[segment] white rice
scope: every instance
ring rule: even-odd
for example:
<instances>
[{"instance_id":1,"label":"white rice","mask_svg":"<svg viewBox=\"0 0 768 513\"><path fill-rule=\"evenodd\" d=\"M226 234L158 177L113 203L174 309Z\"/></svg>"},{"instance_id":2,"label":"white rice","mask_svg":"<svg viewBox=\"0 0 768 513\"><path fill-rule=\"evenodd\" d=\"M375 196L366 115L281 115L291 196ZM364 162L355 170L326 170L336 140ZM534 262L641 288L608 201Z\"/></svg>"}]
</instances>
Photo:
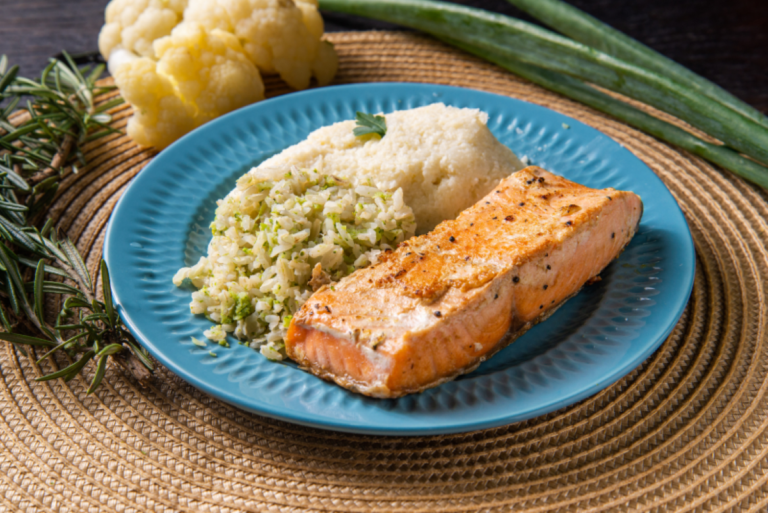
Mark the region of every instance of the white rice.
<instances>
[{"instance_id":1,"label":"white rice","mask_svg":"<svg viewBox=\"0 0 768 513\"><path fill-rule=\"evenodd\" d=\"M173 278L174 284L180 286L186 278L199 290L193 292L190 307L193 314L203 314L217 325L203 333L208 338L226 346L226 335L230 333L271 359L279 360L284 357L284 338L292 316L313 293L308 284L317 263L335 281L373 262L382 250L393 249L400 242L413 236L416 225L413 212L404 202L402 188L390 193L373 186L372 182L357 185L312 171L259 167L240 178L235 189L224 200L219 200L215 219L211 225L213 236L207 255L193 266L180 269Z\"/></svg>"}]
</instances>

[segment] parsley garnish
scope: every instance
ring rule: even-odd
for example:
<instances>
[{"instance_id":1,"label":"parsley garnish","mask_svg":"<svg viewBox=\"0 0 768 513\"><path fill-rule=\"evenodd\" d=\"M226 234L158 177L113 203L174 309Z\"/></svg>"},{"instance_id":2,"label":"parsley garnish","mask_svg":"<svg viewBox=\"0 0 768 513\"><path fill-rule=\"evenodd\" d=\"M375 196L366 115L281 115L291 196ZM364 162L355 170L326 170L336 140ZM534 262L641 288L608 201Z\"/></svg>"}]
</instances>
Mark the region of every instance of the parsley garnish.
<instances>
[{"instance_id":1,"label":"parsley garnish","mask_svg":"<svg viewBox=\"0 0 768 513\"><path fill-rule=\"evenodd\" d=\"M374 133L382 137L385 135L387 130L385 117L381 116L373 115L357 111L356 118L357 126L353 129L353 134L358 137Z\"/></svg>"}]
</instances>

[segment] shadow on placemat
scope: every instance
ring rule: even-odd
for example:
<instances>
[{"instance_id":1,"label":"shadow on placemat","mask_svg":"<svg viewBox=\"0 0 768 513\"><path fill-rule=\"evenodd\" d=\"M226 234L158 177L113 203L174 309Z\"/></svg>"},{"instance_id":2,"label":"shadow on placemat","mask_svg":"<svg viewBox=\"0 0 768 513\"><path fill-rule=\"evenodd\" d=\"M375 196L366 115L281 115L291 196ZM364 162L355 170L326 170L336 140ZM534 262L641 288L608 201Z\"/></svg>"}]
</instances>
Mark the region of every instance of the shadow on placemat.
<instances>
[{"instance_id":1,"label":"shadow on placemat","mask_svg":"<svg viewBox=\"0 0 768 513\"><path fill-rule=\"evenodd\" d=\"M501 70L421 36L395 32L331 33L342 63L336 83L375 81L433 82L481 89L542 104L600 129L641 157L666 183L680 203L691 226L698 257L694 290L684 316L663 346L632 374L592 398L552 414L502 428L460 435L414 438L359 436L310 429L254 416L207 397L162 368L146 390L113 368L95 395L86 397L84 380L35 383L34 378L53 369L47 360L40 369L8 344L0 345L0 369L4 380L0 402L0 499L12 508L61 511L422 511L427 512L513 510L528 511L765 510L767 502L768 437L764 284L768 283L765 197L738 179L724 175L693 156L674 149L605 116L525 82ZM154 155L138 148L125 136L112 136L87 148L88 167L65 180L51 213L86 256L92 270L97 263L109 214L129 181ZM131 110L123 106L116 111L115 126L123 129ZM266 80L271 96L289 91L276 80Z\"/></svg>"}]
</instances>

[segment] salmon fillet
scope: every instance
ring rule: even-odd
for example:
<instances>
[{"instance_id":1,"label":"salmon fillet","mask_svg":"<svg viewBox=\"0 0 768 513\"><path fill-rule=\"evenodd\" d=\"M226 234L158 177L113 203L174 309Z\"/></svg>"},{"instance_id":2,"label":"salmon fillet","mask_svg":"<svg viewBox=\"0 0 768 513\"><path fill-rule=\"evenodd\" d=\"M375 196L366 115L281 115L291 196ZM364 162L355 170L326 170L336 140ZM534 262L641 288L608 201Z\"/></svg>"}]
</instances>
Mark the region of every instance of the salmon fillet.
<instances>
[{"instance_id":1,"label":"salmon fillet","mask_svg":"<svg viewBox=\"0 0 768 513\"><path fill-rule=\"evenodd\" d=\"M635 234L644 208L640 198L632 192L590 189L531 165L501 181L490 194L455 219L441 223L432 232L403 242L397 250L383 254L376 265L356 271L333 286L325 286L316 291L293 318L286 339L287 354L305 370L361 394L382 398L392 398L425 390L470 371L547 316L601 272L621 252Z\"/></svg>"}]
</instances>

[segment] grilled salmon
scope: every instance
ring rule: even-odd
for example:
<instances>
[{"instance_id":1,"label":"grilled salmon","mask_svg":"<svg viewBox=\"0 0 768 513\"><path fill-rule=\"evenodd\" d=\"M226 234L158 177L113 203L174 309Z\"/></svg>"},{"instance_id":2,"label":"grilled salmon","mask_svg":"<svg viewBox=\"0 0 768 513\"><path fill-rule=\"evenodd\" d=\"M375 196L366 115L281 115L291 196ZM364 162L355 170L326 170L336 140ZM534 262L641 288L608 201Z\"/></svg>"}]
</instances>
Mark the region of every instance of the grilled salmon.
<instances>
[{"instance_id":1,"label":"grilled salmon","mask_svg":"<svg viewBox=\"0 0 768 513\"><path fill-rule=\"evenodd\" d=\"M532 165L502 180L491 193L453 220L442 222L430 233L403 242L397 250L383 254L377 264L355 272L333 286L324 286L316 291L293 318L286 339L286 353L307 371L361 394L382 398L392 398L425 390L470 371L546 317L598 275L621 252L635 234L644 208L637 194L612 189L594 190L570 181Z\"/></svg>"}]
</instances>

